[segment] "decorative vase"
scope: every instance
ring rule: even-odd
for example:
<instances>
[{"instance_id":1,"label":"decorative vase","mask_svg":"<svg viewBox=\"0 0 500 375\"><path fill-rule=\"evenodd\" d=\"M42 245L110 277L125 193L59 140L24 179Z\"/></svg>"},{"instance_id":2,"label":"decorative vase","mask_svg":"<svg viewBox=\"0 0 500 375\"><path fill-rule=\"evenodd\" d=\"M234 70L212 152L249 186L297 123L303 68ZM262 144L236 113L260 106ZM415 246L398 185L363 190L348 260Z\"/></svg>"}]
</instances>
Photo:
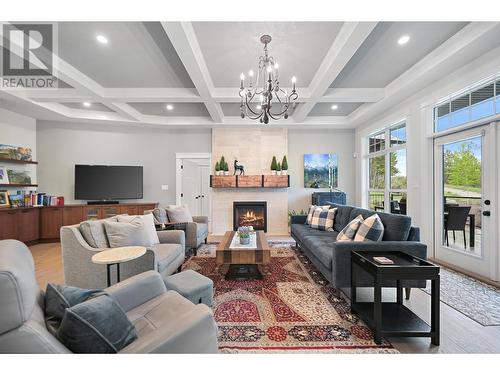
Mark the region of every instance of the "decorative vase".
<instances>
[{"instance_id":1,"label":"decorative vase","mask_svg":"<svg viewBox=\"0 0 500 375\"><path fill-rule=\"evenodd\" d=\"M275 170L271 170L271 175L276 175L277 173L277 171Z\"/></svg>"},{"instance_id":2,"label":"decorative vase","mask_svg":"<svg viewBox=\"0 0 500 375\"><path fill-rule=\"evenodd\" d=\"M225 171L224 174L226 176L230 175L229 174L229 171Z\"/></svg>"},{"instance_id":3,"label":"decorative vase","mask_svg":"<svg viewBox=\"0 0 500 375\"><path fill-rule=\"evenodd\" d=\"M239 240L241 245L248 245L250 242L250 237L240 237Z\"/></svg>"},{"instance_id":4,"label":"decorative vase","mask_svg":"<svg viewBox=\"0 0 500 375\"><path fill-rule=\"evenodd\" d=\"M282 173L282 171L276 171L277 176L278 175L281 175Z\"/></svg>"},{"instance_id":5,"label":"decorative vase","mask_svg":"<svg viewBox=\"0 0 500 375\"><path fill-rule=\"evenodd\" d=\"M281 175L287 175L287 170L282 170L281 173Z\"/></svg>"}]
</instances>

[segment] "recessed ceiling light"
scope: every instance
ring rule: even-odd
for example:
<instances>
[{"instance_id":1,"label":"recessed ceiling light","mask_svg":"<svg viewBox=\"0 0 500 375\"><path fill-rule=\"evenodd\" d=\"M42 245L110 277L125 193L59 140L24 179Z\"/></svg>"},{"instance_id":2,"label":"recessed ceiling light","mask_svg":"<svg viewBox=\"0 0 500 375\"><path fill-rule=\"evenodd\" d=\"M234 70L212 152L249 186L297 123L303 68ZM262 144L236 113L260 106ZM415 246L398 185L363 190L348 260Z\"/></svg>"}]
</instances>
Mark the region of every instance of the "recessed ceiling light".
<instances>
[{"instance_id":1,"label":"recessed ceiling light","mask_svg":"<svg viewBox=\"0 0 500 375\"><path fill-rule=\"evenodd\" d=\"M338 109L338 105L335 104L331 106L331 110L335 110L334 111Z\"/></svg>"},{"instance_id":2,"label":"recessed ceiling light","mask_svg":"<svg viewBox=\"0 0 500 375\"><path fill-rule=\"evenodd\" d=\"M105 36L101 35L97 35L96 38L99 43L104 44L108 44L108 40Z\"/></svg>"},{"instance_id":3,"label":"recessed ceiling light","mask_svg":"<svg viewBox=\"0 0 500 375\"><path fill-rule=\"evenodd\" d=\"M410 36L406 35L401 36L398 40L398 43L399 45L403 45L407 43L408 43L409 39L410 41Z\"/></svg>"},{"instance_id":4,"label":"recessed ceiling light","mask_svg":"<svg viewBox=\"0 0 500 375\"><path fill-rule=\"evenodd\" d=\"M173 105L169 104L168 105L167 103L166 108L168 111L172 111L174 109Z\"/></svg>"},{"instance_id":5,"label":"recessed ceiling light","mask_svg":"<svg viewBox=\"0 0 500 375\"><path fill-rule=\"evenodd\" d=\"M91 103L89 102L84 102L82 103L84 107L88 107L87 108L91 106Z\"/></svg>"}]
</instances>

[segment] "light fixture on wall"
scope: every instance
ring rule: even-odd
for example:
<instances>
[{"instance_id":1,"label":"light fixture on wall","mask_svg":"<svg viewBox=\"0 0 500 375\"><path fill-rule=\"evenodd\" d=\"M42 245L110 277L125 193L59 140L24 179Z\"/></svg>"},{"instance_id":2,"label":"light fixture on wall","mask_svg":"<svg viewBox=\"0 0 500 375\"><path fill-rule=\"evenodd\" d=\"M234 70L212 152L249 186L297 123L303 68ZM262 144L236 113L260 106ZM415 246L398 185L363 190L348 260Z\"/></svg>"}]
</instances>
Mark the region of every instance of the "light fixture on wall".
<instances>
[{"instance_id":1,"label":"light fixture on wall","mask_svg":"<svg viewBox=\"0 0 500 375\"><path fill-rule=\"evenodd\" d=\"M268 124L270 118L277 120L281 118L288 118L290 108L295 108L298 95L296 88L296 79L294 75L292 78L292 90L290 94L285 90L280 87L279 76L279 65L273 57L269 56L267 46L272 40L271 36L267 35L262 35L260 40L264 45L264 55L259 57L258 68L255 78L254 73L251 69L248 74L248 87L245 86L245 76L242 72L240 79L239 97L241 97L240 108L242 118L248 117L254 120L258 120L262 123ZM256 107L255 103L259 103Z\"/></svg>"}]
</instances>

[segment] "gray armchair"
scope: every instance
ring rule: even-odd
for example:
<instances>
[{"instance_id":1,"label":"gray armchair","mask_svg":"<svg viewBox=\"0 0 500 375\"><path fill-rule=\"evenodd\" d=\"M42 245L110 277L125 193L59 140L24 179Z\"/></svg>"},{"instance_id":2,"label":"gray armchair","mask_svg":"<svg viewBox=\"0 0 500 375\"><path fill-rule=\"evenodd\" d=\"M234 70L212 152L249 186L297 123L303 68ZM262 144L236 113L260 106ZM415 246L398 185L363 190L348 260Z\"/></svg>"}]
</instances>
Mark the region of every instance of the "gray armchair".
<instances>
[{"instance_id":1,"label":"gray armchair","mask_svg":"<svg viewBox=\"0 0 500 375\"><path fill-rule=\"evenodd\" d=\"M106 273L106 265L94 264L91 260L92 256L97 253L107 248L95 248L89 245L81 233L79 224L61 227L61 245L65 283L82 288L103 288L107 286ZM160 243L149 247L145 255L137 259L124 263L120 267L120 275L122 280L149 270L154 270L158 272L164 277L168 276L179 270L185 259L185 235L182 230L158 232ZM113 283L117 281L115 267L111 267L111 279Z\"/></svg>"},{"instance_id":2,"label":"gray armchair","mask_svg":"<svg viewBox=\"0 0 500 375\"><path fill-rule=\"evenodd\" d=\"M217 329L211 310L204 304L195 305L174 291L167 291L161 275L154 271L149 271L130 278L104 290L119 303L138 331L138 338L119 353L216 353L218 349L217 338ZM15 240L2 240L0 244L0 353L38 354L51 353L71 353L46 328L44 318L44 295L37 284L33 259L29 250L23 243Z\"/></svg>"},{"instance_id":3,"label":"gray armchair","mask_svg":"<svg viewBox=\"0 0 500 375\"><path fill-rule=\"evenodd\" d=\"M185 223L185 233L186 241L185 243L186 249L194 249L195 254L196 256L196 251L199 246L203 242L207 243L208 233L208 216L192 216L193 221ZM144 214L152 213L156 225L167 224L169 223L168 217L166 212L164 208L156 208L152 210L148 210L144 211Z\"/></svg>"}]
</instances>

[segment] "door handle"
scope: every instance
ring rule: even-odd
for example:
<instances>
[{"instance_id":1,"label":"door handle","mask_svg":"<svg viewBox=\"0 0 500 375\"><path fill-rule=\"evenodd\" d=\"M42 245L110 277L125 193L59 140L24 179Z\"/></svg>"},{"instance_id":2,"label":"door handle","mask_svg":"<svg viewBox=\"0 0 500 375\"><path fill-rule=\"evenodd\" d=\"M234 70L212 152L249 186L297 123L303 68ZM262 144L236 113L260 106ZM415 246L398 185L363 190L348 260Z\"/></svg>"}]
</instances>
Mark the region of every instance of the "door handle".
<instances>
[{"instance_id":1,"label":"door handle","mask_svg":"<svg viewBox=\"0 0 500 375\"><path fill-rule=\"evenodd\" d=\"M487 217L491 216L491 212L489 211L483 211L482 214L484 216L489 216Z\"/></svg>"}]
</instances>

